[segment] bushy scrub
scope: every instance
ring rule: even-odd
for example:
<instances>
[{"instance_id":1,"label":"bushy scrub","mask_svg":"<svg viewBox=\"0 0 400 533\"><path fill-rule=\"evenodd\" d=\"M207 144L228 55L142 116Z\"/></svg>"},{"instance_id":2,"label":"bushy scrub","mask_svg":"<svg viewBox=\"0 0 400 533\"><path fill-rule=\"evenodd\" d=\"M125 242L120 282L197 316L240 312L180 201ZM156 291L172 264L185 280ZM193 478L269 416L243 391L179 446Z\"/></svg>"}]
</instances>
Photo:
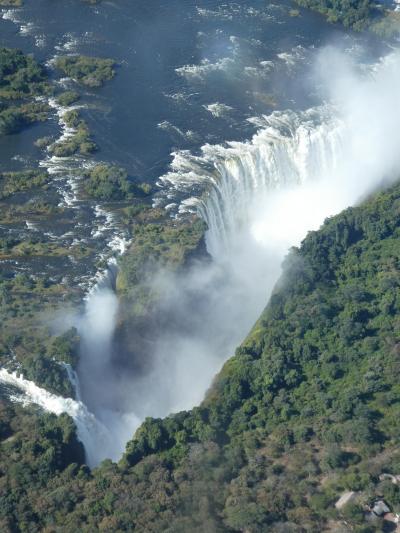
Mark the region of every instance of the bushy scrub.
<instances>
[{"instance_id":1,"label":"bushy scrub","mask_svg":"<svg viewBox=\"0 0 400 533\"><path fill-rule=\"evenodd\" d=\"M66 91L58 96L57 99L57 103L62 106L65 107L69 106L75 103L80 99L80 94L75 91Z\"/></svg>"},{"instance_id":2,"label":"bushy scrub","mask_svg":"<svg viewBox=\"0 0 400 533\"><path fill-rule=\"evenodd\" d=\"M22 4L22 0L0 0L0 6L5 7L20 7Z\"/></svg>"},{"instance_id":3,"label":"bushy scrub","mask_svg":"<svg viewBox=\"0 0 400 533\"><path fill-rule=\"evenodd\" d=\"M132 194L133 190L132 186L128 179L126 171L118 167L100 164L94 167L85 173L84 189L87 194L94 198L105 200L119 200L128 198Z\"/></svg>"},{"instance_id":4,"label":"bushy scrub","mask_svg":"<svg viewBox=\"0 0 400 533\"><path fill-rule=\"evenodd\" d=\"M152 191L151 185L144 183L137 184L133 180L129 178L127 172L123 169L119 167L105 164L99 164L84 173L84 189L87 194L94 198L107 201L124 200L136 198L143 198L149 196ZM130 214L133 216L133 212L131 209ZM140 213L141 208L136 212ZM135 210L134 206L131 208Z\"/></svg>"},{"instance_id":5,"label":"bushy scrub","mask_svg":"<svg viewBox=\"0 0 400 533\"><path fill-rule=\"evenodd\" d=\"M92 141L89 129L84 121L80 119L75 120L72 117L76 115L71 115L66 119L69 120L70 127L74 127L75 131L69 136L61 141L58 141L49 146L49 150L55 157L69 157L77 154L85 156L90 154L97 150L97 145Z\"/></svg>"},{"instance_id":6,"label":"bushy scrub","mask_svg":"<svg viewBox=\"0 0 400 533\"><path fill-rule=\"evenodd\" d=\"M56 59L55 64L56 68L62 71L65 75L70 77L81 84L90 87L100 87L104 82L112 79L115 74L115 63L112 59L108 59L85 56L61 56Z\"/></svg>"},{"instance_id":7,"label":"bushy scrub","mask_svg":"<svg viewBox=\"0 0 400 533\"><path fill-rule=\"evenodd\" d=\"M67 397L74 397L75 392L71 383L69 380L67 372L65 368L57 362L50 358L43 355L39 355L35 354L30 357L25 358L22 363L22 372L25 378L35 383L53 393Z\"/></svg>"},{"instance_id":8,"label":"bushy scrub","mask_svg":"<svg viewBox=\"0 0 400 533\"><path fill-rule=\"evenodd\" d=\"M49 175L45 172L37 170L24 170L26 171L12 172L5 172L0 174L0 199L6 198L18 192L29 190L31 189L45 186L49 181Z\"/></svg>"},{"instance_id":9,"label":"bushy scrub","mask_svg":"<svg viewBox=\"0 0 400 533\"><path fill-rule=\"evenodd\" d=\"M0 48L0 98L2 102L0 106L0 135L7 135L17 133L27 125L39 120L46 120L49 110L48 106L43 102L34 101L35 97L46 95L52 91L47 81L47 76L44 68L31 57L16 49Z\"/></svg>"}]
</instances>

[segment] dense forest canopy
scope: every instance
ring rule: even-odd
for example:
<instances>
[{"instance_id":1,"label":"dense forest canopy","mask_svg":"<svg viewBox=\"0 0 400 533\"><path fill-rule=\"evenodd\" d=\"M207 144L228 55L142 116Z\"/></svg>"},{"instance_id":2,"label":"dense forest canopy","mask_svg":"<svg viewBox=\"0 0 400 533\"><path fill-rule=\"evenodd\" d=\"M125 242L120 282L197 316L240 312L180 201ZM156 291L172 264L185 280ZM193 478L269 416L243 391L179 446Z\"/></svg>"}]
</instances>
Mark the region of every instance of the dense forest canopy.
<instances>
[{"instance_id":1,"label":"dense forest canopy","mask_svg":"<svg viewBox=\"0 0 400 533\"><path fill-rule=\"evenodd\" d=\"M379 495L393 511L400 511L400 487L382 478L382 473L400 474L399 434L400 404L399 372L400 250L400 184L364 203L328 220L320 230L309 234L299 249L293 249L285 262L284 273L269 303L252 332L220 372L201 407L159 420L147 419L128 446L119 466L107 461L91 472L84 466L68 429L52 431L36 446L43 418L34 418L24 430L23 446L32 448L35 460L21 463L18 419L3 427L1 447L1 530L91 531L95 529L107 531L322 531L336 524L353 531L382 531L382 520L369 521L366 507ZM49 469L46 457L67 444L71 465L60 459ZM345 491L355 491L359 498L338 511L334 504Z\"/></svg>"},{"instance_id":2,"label":"dense forest canopy","mask_svg":"<svg viewBox=\"0 0 400 533\"><path fill-rule=\"evenodd\" d=\"M118 464L106 459L98 468L89 469L73 420L67 415L56 416L19 403L21 391L0 383L0 532L136 531L141 532L286 532L355 531L361 533L381 531L390 524L370 511L378 499L393 513L400 513L400 318L400 183L361 204L327 220L321 229L308 235L299 248L292 249L285 260L282 276L266 308L244 342L214 380L203 402L192 410L173 414L164 419L147 418L127 445L126 452ZM119 272L114 284L121 309L115 333L121 345L128 338L139 352L148 333L160 326L156 292L150 283L161 267L172 274L184 273L187 266L200 257L209 262L204 239L205 224L195 216L174 220L165 209L152 207L153 186L116 165L97 162L77 169L79 201L111 207L132 241L118 261ZM47 67L21 51L0 47L0 136L15 134L36 121L47 121L53 100L59 107L59 123L68 136L36 138L35 146L52 157L81 159L99 150L78 103L117 75L117 63L112 59L65 53L54 60L54 75L71 77L68 88L54 83ZM0 274L0 364L60 397L73 398L76 392L67 372L78 367L81 343L75 326L62 332L49 329L47 317L55 315L60 305L77 308L82 303L82 290L65 286L63 276L33 276L24 272ZM50 262L69 254L77 264L92 252L86 243L68 247L40 237L27 223L46 219L52 226L55 215L70 217L65 206L44 196L53 183L51 172L26 167L0 173L0 225L18 224L24 229L0 239L0 261L9 262L27 258ZM331 22L359 31L370 28L387 37L398 31L400 16L369 0L295 0L298 5L321 13ZM25 0L0 0L0 7L20 7ZM340 497L350 494L348 504L337 506ZM304 14L301 9L289 11L292 18ZM105 258L95 268L106 268ZM93 5L101 0L82 0Z\"/></svg>"}]
</instances>

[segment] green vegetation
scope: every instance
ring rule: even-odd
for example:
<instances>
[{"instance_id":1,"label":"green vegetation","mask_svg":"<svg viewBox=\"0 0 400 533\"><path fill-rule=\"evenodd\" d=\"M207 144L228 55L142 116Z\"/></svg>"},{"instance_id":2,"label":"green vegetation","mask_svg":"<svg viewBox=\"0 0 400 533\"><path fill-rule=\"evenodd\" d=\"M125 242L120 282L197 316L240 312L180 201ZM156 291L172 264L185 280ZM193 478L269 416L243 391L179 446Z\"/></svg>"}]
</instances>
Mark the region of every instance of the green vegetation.
<instances>
[{"instance_id":1,"label":"green vegetation","mask_svg":"<svg viewBox=\"0 0 400 533\"><path fill-rule=\"evenodd\" d=\"M20 131L26 126L37 121L45 121L48 117L49 107L46 103L34 102L27 103L17 106L7 106L4 104L0 104L0 135L6 135L18 133Z\"/></svg>"},{"instance_id":2,"label":"green vegetation","mask_svg":"<svg viewBox=\"0 0 400 533\"><path fill-rule=\"evenodd\" d=\"M0 173L0 199L6 198L18 192L24 191L45 186L49 181L49 176L46 172L35 170L23 170L25 171L13 172L8 172Z\"/></svg>"},{"instance_id":3,"label":"green vegetation","mask_svg":"<svg viewBox=\"0 0 400 533\"><path fill-rule=\"evenodd\" d=\"M99 87L107 80L111 79L115 76L114 63L112 60L81 56L63 56L57 58L55 66L65 74L71 77L80 84L92 87ZM69 157L76 154L87 156L97 150L97 146L93 141L88 127L86 123L81 117L78 109L73 109L64 113L63 120L68 127L73 129L72 133L62 139L50 145L49 149L52 154L58 157ZM68 106L78 101L80 96L76 91L67 91L59 95L57 99L58 104L62 106ZM94 194L100 193L95 187Z\"/></svg>"},{"instance_id":4,"label":"green vegetation","mask_svg":"<svg viewBox=\"0 0 400 533\"><path fill-rule=\"evenodd\" d=\"M122 168L105 164L99 164L85 172L84 177L85 178L83 186L85 193L94 198L107 201L130 200L136 197L143 198L149 196L152 191L152 187L146 183L136 184L128 178L127 172ZM65 118L73 123L75 117L72 114Z\"/></svg>"},{"instance_id":5,"label":"green vegetation","mask_svg":"<svg viewBox=\"0 0 400 533\"><path fill-rule=\"evenodd\" d=\"M22 129L27 123L23 115L22 111L17 108L7 108L0 111L0 134L5 135L9 134L16 133Z\"/></svg>"},{"instance_id":6,"label":"green vegetation","mask_svg":"<svg viewBox=\"0 0 400 533\"><path fill-rule=\"evenodd\" d=\"M69 106L75 103L80 99L80 94L75 91L66 91L57 97L57 103L62 106L65 107Z\"/></svg>"},{"instance_id":7,"label":"green vegetation","mask_svg":"<svg viewBox=\"0 0 400 533\"><path fill-rule=\"evenodd\" d=\"M52 335L49 331L48 326L58 310L60 298L64 300L65 304L76 302L77 296L60 284L40 278L35 279L23 274L18 274L13 278L0 279L0 319L1 323L0 334L0 365L13 369L18 369L28 379L33 379L35 383L54 393L72 397L74 394L65 369L60 363L70 363L73 367L77 364L78 345L79 341L76 330L72 329L60 335ZM12 254L15 242L0 242L2 246L8 245Z\"/></svg>"},{"instance_id":8,"label":"green vegetation","mask_svg":"<svg viewBox=\"0 0 400 533\"><path fill-rule=\"evenodd\" d=\"M14 50L6 48L0 48L0 135L15 134L27 125L36 121L45 121L48 116L49 108L46 103L35 101L35 98L46 95L51 91L44 68L40 65L30 56L24 54L19 50Z\"/></svg>"},{"instance_id":9,"label":"green vegetation","mask_svg":"<svg viewBox=\"0 0 400 533\"><path fill-rule=\"evenodd\" d=\"M27 216L33 221L38 221L43 220L43 217L48 217L55 214L63 214L64 209L46 201L38 198L34 198L24 203L14 203L0 204L1 209L0 214L0 222L3 224L25 223ZM28 243L37 243L38 236L31 236L32 241L25 241ZM17 242L24 242L23 240L19 241ZM51 244L55 247L54 243Z\"/></svg>"},{"instance_id":10,"label":"green vegetation","mask_svg":"<svg viewBox=\"0 0 400 533\"><path fill-rule=\"evenodd\" d=\"M56 59L55 64L56 68L62 71L66 75L70 77L80 84L90 87L99 87L104 84L104 82L112 79L115 75L115 62L110 59L99 58L86 56L61 56Z\"/></svg>"},{"instance_id":11,"label":"green vegetation","mask_svg":"<svg viewBox=\"0 0 400 533\"><path fill-rule=\"evenodd\" d=\"M153 209L143 203L125 208L126 217L133 213L132 242L128 250L119 260L119 271L116 284L120 302L120 317L115 334L116 350L129 366L129 361L135 361L139 353L141 360L151 359L153 347L147 340L151 333L154 337L153 328L170 328L166 324L169 318L160 304L163 289L153 282L161 272L173 275L184 271L193 260L207 257L204 241L204 223L197 219L173 221L167 217L164 210ZM172 321L169 325L173 328L177 325Z\"/></svg>"},{"instance_id":12,"label":"green vegetation","mask_svg":"<svg viewBox=\"0 0 400 533\"><path fill-rule=\"evenodd\" d=\"M400 390L399 381L400 245L400 184L364 203L326 221L321 230L309 234L299 249L293 249L285 262L284 273L268 305L252 331L215 380L203 404L191 411L172 415L163 420L147 419L127 447L126 455L117 466L108 460L91 472L80 466L79 457L65 459L72 452L69 446L57 456L59 462L37 481L39 465L47 464L48 445L37 447L37 433L32 424L47 424L46 419L34 419L30 426L14 425L24 431L24 446L37 451L25 461L17 452L9 429L12 417L7 413L0 418L1 457L0 496L0 525L4 531L61 530L65 531L212 532L315 532L336 530L363 532L382 531L382 521L368 522L364 508L379 494L395 512L400 511L400 486L379 477L383 473L400 474ZM171 222L162 226L149 222L135 226L135 238L129 253L121 259L121 273L117 284L125 302L136 300L135 291L154 267L181 268L199 246L204 228ZM63 359L76 348L76 332L70 331L63 337L44 342L45 348L34 353L57 354ZM32 280L21 278L6 282L3 298L15 298L20 290L35 292ZM358 491L358 497L338 512L334 505L343 491ZM66 440L59 429L51 433L55 450ZM8 335L21 335L22 328L16 322ZM68 424L70 419L52 417L52 424ZM22 349L13 341L17 358ZM75 442L68 430L68 442ZM25 339L24 350L30 350Z\"/></svg>"},{"instance_id":13,"label":"green vegetation","mask_svg":"<svg viewBox=\"0 0 400 533\"><path fill-rule=\"evenodd\" d=\"M371 30L379 36L386 38L390 38L399 34L400 32L400 13L393 11L387 11L385 16L381 18L371 25Z\"/></svg>"},{"instance_id":14,"label":"green vegetation","mask_svg":"<svg viewBox=\"0 0 400 533\"><path fill-rule=\"evenodd\" d=\"M47 148L53 142L53 138L50 136L46 136L44 137L39 138L34 142L35 146L41 149Z\"/></svg>"},{"instance_id":15,"label":"green vegetation","mask_svg":"<svg viewBox=\"0 0 400 533\"><path fill-rule=\"evenodd\" d=\"M0 434L2 458L0 484L7 478L6 489L0 489L0 524L5 532L26 530L176 532L315 532L335 530L365 532L382 531L382 520L367 521L365 507L379 494L395 513L400 511L400 487L379 476L383 473L400 474L400 393L399 378L400 248L400 184L363 204L328 220L320 231L310 233L299 248L292 250L285 263L284 275L252 332L219 373L204 402L192 411L172 415L163 420L147 419L137 432L119 465L106 461L91 472L74 464L69 466L63 451L57 458L61 461L37 484L38 465L47 464L47 446L36 448L37 433L16 419L15 426L24 430L24 446L37 451L24 462L15 450L9 427L13 418L7 413L0 418ZM152 263L180 269L183 257L198 246L201 227L188 231L172 222L166 227L149 223L136 226L137 233L129 254L121 260L120 292L127 298L141 284ZM66 353L75 346L76 331L49 343L46 353ZM343 491L358 491L358 497L338 512L334 505ZM55 448L65 441L58 429L51 433ZM31 424L48 423L35 419Z\"/></svg>"},{"instance_id":16,"label":"green vegetation","mask_svg":"<svg viewBox=\"0 0 400 533\"><path fill-rule=\"evenodd\" d=\"M34 235L30 237L22 240L10 238L0 239L0 259L12 259L40 257L50 257L54 258L59 257L72 256L77 260L85 258L89 254L90 249L82 245L72 247L69 249L56 243L50 242L46 238ZM44 215L49 213L49 206L44 204L43 211L35 214ZM23 211L23 215L32 214L32 211ZM17 215L21 212L17 210Z\"/></svg>"},{"instance_id":17,"label":"green vegetation","mask_svg":"<svg viewBox=\"0 0 400 533\"><path fill-rule=\"evenodd\" d=\"M295 0L300 6L314 10L326 16L329 22L338 23L342 23L345 27L349 27L355 30L359 31L368 27L373 17L376 13L376 3L371 0Z\"/></svg>"},{"instance_id":18,"label":"green vegetation","mask_svg":"<svg viewBox=\"0 0 400 533\"><path fill-rule=\"evenodd\" d=\"M40 355L35 354L24 358L20 370L24 378L34 382L52 393L66 397L74 398L75 392L73 387L66 375L66 370L60 364L44 355L38 354Z\"/></svg>"},{"instance_id":19,"label":"green vegetation","mask_svg":"<svg viewBox=\"0 0 400 533\"><path fill-rule=\"evenodd\" d=\"M74 430L73 421L66 415L59 416L44 414L33 408L24 409L16 405L9 405L0 399L0 508L0 529L4 532L15 531L13 524L19 522L19 530L35 531L36 511L32 511L25 507L24 501L28 492L33 491L38 494L48 487L59 501L57 507L66 511L68 503L63 494L62 485L56 486L52 485L55 476L65 477L77 476L77 480L85 476L84 470L80 473L78 465L82 464L84 458L82 446L77 440ZM69 499L74 496L69 495Z\"/></svg>"},{"instance_id":20,"label":"green vegetation","mask_svg":"<svg viewBox=\"0 0 400 533\"><path fill-rule=\"evenodd\" d=\"M129 250L119 260L120 269L117 281L117 288L120 294L133 304L136 310L140 308L149 312L147 304L156 298L149 283L157 271L161 269L166 269L171 272L176 271L187 265L191 258L205 252L204 237L205 226L202 221L196 219L192 221L165 221L161 224L157 222L142 223L135 226L132 244Z\"/></svg>"},{"instance_id":21,"label":"green vegetation","mask_svg":"<svg viewBox=\"0 0 400 533\"><path fill-rule=\"evenodd\" d=\"M107 164L99 164L85 172L84 176L85 180L83 186L85 193L94 198L109 201L127 199L133 197L133 188L131 183L129 182L126 171L118 167L106 165Z\"/></svg>"},{"instance_id":22,"label":"green vegetation","mask_svg":"<svg viewBox=\"0 0 400 533\"><path fill-rule=\"evenodd\" d=\"M22 0L0 0L0 7L19 7L23 4Z\"/></svg>"},{"instance_id":23,"label":"green vegetation","mask_svg":"<svg viewBox=\"0 0 400 533\"><path fill-rule=\"evenodd\" d=\"M85 121L81 119L78 111L74 110L65 113L64 118L66 125L74 130L73 132L61 140L59 140L49 146L49 150L54 156L61 157L69 157L76 154L84 155L88 155L97 150L97 145L92 141L89 129Z\"/></svg>"},{"instance_id":24,"label":"green vegetation","mask_svg":"<svg viewBox=\"0 0 400 533\"><path fill-rule=\"evenodd\" d=\"M61 362L69 364L74 368L76 368L78 361L78 355L80 339L78 335L77 329L73 327L62 334L52 339L51 343L48 346L47 351L48 355Z\"/></svg>"},{"instance_id":25,"label":"green vegetation","mask_svg":"<svg viewBox=\"0 0 400 533\"><path fill-rule=\"evenodd\" d=\"M140 222L142 223L146 221L148 216L154 215L155 210L148 204L140 202L134 205L131 205L122 209L121 212L121 217L125 225L129 225L133 222L137 223ZM164 216L164 213L160 214Z\"/></svg>"}]
</instances>

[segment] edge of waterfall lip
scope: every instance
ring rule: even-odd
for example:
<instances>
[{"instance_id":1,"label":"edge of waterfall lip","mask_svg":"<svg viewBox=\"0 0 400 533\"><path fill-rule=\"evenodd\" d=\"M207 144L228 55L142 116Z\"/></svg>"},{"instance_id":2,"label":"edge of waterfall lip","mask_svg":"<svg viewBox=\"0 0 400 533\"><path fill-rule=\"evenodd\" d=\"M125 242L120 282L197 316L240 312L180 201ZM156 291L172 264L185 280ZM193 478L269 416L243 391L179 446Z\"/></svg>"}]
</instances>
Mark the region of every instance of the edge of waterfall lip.
<instances>
[{"instance_id":1,"label":"edge of waterfall lip","mask_svg":"<svg viewBox=\"0 0 400 533\"><path fill-rule=\"evenodd\" d=\"M316 126L321 125L325 122L332 122L334 106L325 102L301 111L295 111L291 109L273 111L271 114L251 117L246 120L255 127L255 131L251 138L241 141L226 141L221 144L205 144L200 149L200 153L196 154L186 150L171 152L172 160L168 171L157 179L157 185L159 190L153 198L153 207L162 207L168 211L173 218L180 218L196 214L200 215L201 206L206 204L212 191L217 187L221 176L220 171L224 163L230 159L236 158L239 154L245 155L256 149L262 134L271 133L271 143L292 135L301 126ZM340 120L335 116L335 122Z\"/></svg>"}]
</instances>

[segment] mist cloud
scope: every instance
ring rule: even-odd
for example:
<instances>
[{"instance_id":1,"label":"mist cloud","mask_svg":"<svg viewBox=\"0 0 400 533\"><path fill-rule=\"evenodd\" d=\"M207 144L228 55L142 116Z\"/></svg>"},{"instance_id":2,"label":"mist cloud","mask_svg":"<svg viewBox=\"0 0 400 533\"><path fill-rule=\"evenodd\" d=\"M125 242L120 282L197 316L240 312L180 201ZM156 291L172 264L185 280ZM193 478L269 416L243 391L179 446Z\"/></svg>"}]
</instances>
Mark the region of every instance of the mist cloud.
<instances>
[{"instance_id":1,"label":"mist cloud","mask_svg":"<svg viewBox=\"0 0 400 533\"><path fill-rule=\"evenodd\" d=\"M320 52L314 68L314 82L326 103L323 107L304 114L280 113L258 121L263 126L250 143L230 143L224 147L204 147L202 156L194 158L185 152L178 155L168 178L179 189L179 182L189 184L198 178L203 183L208 183L208 194L196 204L209 226L207 237L208 247L213 256L213 262L196 262L184 275L161 271L153 279L154 288L160 295L159 310L166 318L164 327L154 332L153 352L144 372L118 372L111 364L111 339L116 317L116 300L109 288L103 288L89 299L83 331L84 340L80 376L83 395L94 412L110 430L118 443L116 455L120 454L127 439L145 416L163 416L182 409L190 408L201 401L215 374L245 336L266 304L274 284L279 277L282 261L289 247L299 244L309 230L317 229L326 218L359 201L376 188L398 178L400 167L400 108L398 101L400 90L400 53L394 52L375 65L361 67L352 63L345 54L334 48L326 48ZM320 114L320 121L313 120Z\"/></svg>"}]
</instances>

